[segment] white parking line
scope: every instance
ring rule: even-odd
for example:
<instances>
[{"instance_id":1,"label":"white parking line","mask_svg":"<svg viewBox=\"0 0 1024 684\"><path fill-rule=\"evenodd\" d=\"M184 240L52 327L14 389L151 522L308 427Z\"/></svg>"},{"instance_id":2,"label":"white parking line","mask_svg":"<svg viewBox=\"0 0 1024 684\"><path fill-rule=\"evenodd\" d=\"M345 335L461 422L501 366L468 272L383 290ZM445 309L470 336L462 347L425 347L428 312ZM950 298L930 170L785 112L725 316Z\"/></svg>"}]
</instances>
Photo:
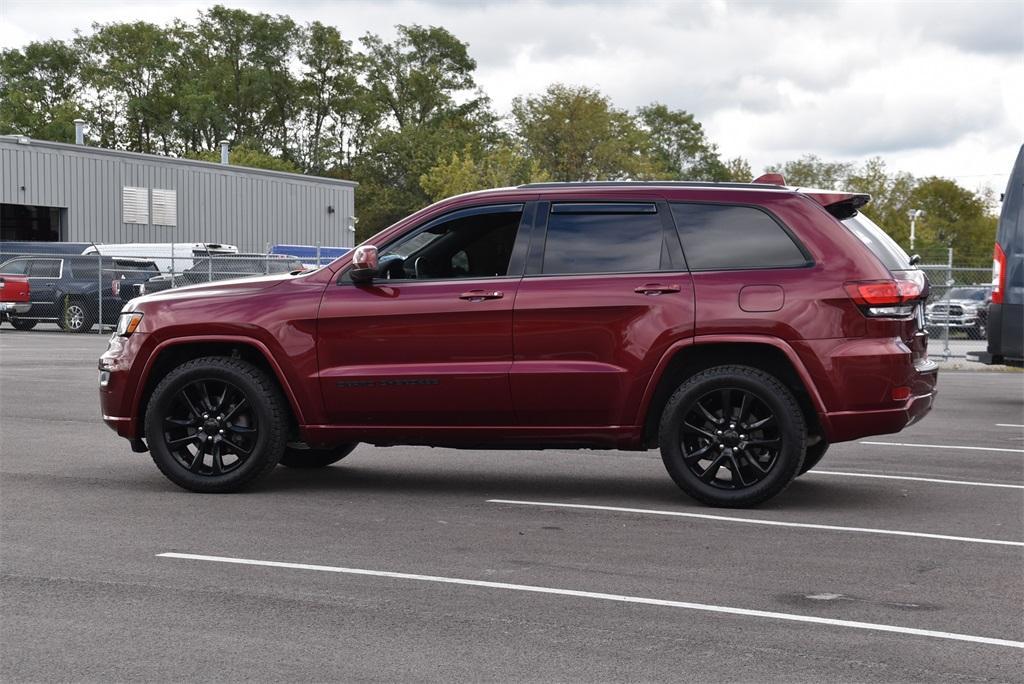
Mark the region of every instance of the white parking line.
<instances>
[{"instance_id":1,"label":"white parking line","mask_svg":"<svg viewBox=\"0 0 1024 684\"><path fill-rule=\"evenodd\" d=\"M1024 489L1024 485L967 481L930 478L910 476L902 476L862 473L858 473L834 471L820 470L815 469L808 472L811 475L823 475L901 480L925 482L932 483L1001 488Z\"/></svg>"},{"instance_id":2,"label":"white parking line","mask_svg":"<svg viewBox=\"0 0 1024 684\"><path fill-rule=\"evenodd\" d=\"M997 426L1002 427L1023 428L1024 428L1024 424L994 424Z\"/></svg>"},{"instance_id":3,"label":"white parking line","mask_svg":"<svg viewBox=\"0 0 1024 684\"><path fill-rule=\"evenodd\" d=\"M496 499L490 499L488 503L543 507L568 508L678 517L772 526L800 528L911 537L996 545L1024 547L1024 542L983 538L966 537L896 530L839 526L746 518L674 511L593 505Z\"/></svg>"},{"instance_id":4,"label":"white parking line","mask_svg":"<svg viewBox=\"0 0 1024 684\"><path fill-rule=\"evenodd\" d=\"M190 560L336 573L468 586L544 594L548 594L626 603L649 605L715 613L798 622L960 641L1024 649L1024 642L956 633L846 620L697 603L548 587L476 580L459 578L319 565L170 552L158 554L156 557Z\"/></svg>"},{"instance_id":5,"label":"white parking line","mask_svg":"<svg viewBox=\"0 0 1024 684\"><path fill-rule=\"evenodd\" d=\"M861 441L860 444L869 445L892 446L925 448L940 449L950 449L1000 452L1024 453L1024 449L986 447L966 446L903 443L869 441Z\"/></svg>"}]
</instances>

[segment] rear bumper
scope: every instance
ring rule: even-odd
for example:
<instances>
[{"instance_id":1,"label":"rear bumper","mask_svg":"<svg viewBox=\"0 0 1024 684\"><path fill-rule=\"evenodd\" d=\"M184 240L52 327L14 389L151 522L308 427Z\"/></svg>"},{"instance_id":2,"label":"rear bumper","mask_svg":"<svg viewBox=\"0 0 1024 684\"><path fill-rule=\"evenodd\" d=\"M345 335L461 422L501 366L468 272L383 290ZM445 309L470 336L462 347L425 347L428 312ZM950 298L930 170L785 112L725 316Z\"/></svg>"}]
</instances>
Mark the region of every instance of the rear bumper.
<instances>
[{"instance_id":1,"label":"rear bumper","mask_svg":"<svg viewBox=\"0 0 1024 684\"><path fill-rule=\"evenodd\" d=\"M919 421L930 412L937 394L937 364L926 360L920 367L912 387L913 394L899 407L886 409L854 411L842 411L827 414L827 421L830 427L829 441L833 442L848 441L868 436L897 433Z\"/></svg>"},{"instance_id":2,"label":"rear bumper","mask_svg":"<svg viewBox=\"0 0 1024 684\"><path fill-rule=\"evenodd\" d=\"M31 307L31 303L27 302L0 302L0 314L17 315L27 313Z\"/></svg>"}]
</instances>

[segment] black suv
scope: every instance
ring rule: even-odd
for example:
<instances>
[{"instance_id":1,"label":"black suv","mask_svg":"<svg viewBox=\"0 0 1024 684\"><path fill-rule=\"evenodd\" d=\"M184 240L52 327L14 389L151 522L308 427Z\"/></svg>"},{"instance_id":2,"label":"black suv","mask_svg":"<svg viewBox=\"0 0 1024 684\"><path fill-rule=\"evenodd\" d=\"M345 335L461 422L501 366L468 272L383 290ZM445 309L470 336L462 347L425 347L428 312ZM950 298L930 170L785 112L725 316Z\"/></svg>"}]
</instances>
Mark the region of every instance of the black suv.
<instances>
[{"instance_id":1,"label":"black suv","mask_svg":"<svg viewBox=\"0 0 1024 684\"><path fill-rule=\"evenodd\" d=\"M89 256L52 254L44 256L23 256L12 258L0 264L0 272L28 276L31 288L31 307L27 312L11 318L10 323L18 330L30 330L40 322L55 322L63 329L70 332L89 332L100 319L105 326L114 324L123 305L135 293L135 284L148 278L159 272L155 264L144 260Z\"/></svg>"}]
</instances>

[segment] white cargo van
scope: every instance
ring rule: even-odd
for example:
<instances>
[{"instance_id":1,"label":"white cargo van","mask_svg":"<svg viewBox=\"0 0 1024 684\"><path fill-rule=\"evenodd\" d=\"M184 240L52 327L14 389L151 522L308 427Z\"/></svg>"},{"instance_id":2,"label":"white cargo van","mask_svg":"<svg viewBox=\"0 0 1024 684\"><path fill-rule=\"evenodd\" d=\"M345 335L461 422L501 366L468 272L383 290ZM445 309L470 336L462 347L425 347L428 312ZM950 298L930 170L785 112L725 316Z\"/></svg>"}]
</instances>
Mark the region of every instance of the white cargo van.
<instances>
[{"instance_id":1,"label":"white cargo van","mask_svg":"<svg viewBox=\"0 0 1024 684\"><path fill-rule=\"evenodd\" d=\"M156 264L162 273L178 273L192 267L194 258L206 256L210 254L238 254L238 246L215 243L122 243L120 244L97 244L85 249L84 254L101 254L105 256L120 257L143 258Z\"/></svg>"}]
</instances>

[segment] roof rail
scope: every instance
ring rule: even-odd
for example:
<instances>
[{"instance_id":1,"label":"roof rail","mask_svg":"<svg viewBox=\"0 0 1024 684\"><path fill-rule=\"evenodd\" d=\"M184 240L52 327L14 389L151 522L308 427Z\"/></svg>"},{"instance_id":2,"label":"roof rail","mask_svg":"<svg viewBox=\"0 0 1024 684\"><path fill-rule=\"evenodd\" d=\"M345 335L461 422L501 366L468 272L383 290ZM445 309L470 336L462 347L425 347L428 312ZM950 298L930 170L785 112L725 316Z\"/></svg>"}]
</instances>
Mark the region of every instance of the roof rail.
<instances>
[{"instance_id":1,"label":"roof rail","mask_svg":"<svg viewBox=\"0 0 1024 684\"><path fill-rule=\"evenodd\" d=\"M520 189L567 188L608 187L696 187L734 188L769 189L762 183L715 182L707 181L581 181L579 182L548 182L530 183L516 186Z\"/></svg>"}]
</instances>

